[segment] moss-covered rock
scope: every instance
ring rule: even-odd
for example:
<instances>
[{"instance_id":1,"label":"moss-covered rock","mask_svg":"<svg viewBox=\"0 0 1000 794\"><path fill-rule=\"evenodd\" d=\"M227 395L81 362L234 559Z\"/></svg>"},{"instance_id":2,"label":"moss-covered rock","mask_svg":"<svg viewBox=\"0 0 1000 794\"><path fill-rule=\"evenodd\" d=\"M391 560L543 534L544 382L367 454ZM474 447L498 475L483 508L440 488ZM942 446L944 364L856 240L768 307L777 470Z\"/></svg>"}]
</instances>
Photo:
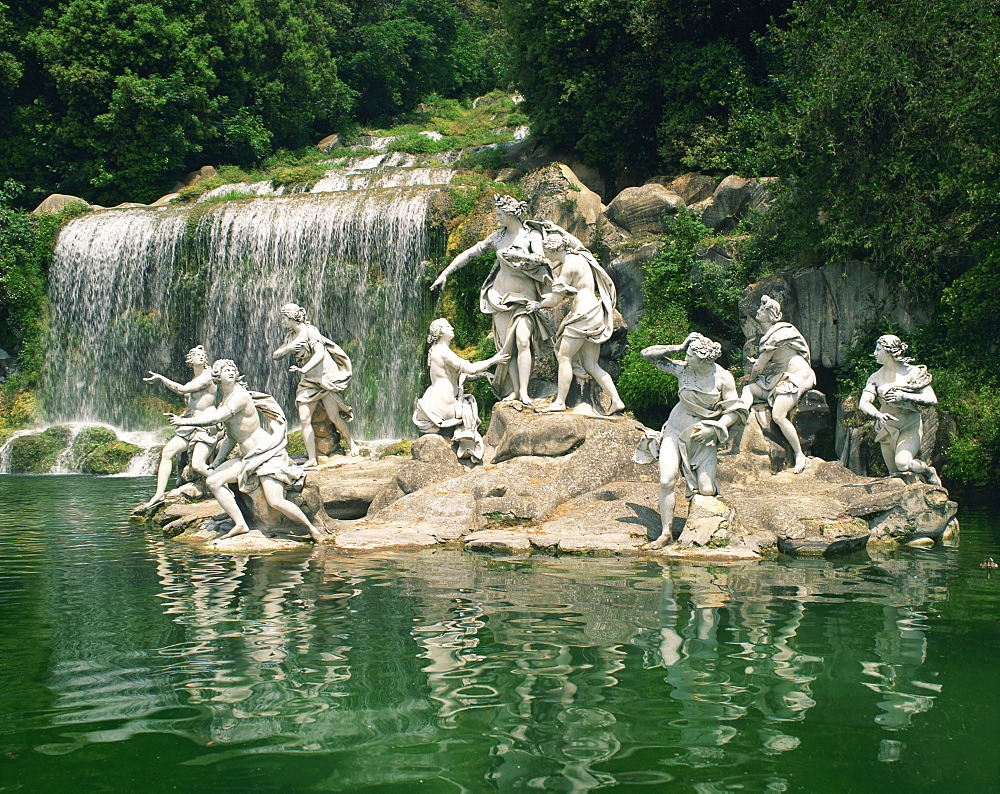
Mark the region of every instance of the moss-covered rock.
<instances>
[{"instance_id":1,"label":"moss-covered rock","mask_svg":"<svg viewBox=\"0 0 1000 794\"><path fill-rule=\"evenodd\" d=\"M86 459L85 464L80 467L80 471L84 473L101 474L117 474L126 471L132 458L141 451L140 447L124 441L119 441L99 447Z\"/></svg>"},{"instance_id":2,"label":"moss-covered rock","mask_svg":"<svg viewBox=\"0 0 1000 794\"><path fill-rule=\"evenodd\" d=\"M113 431L108 428L99 426L82 428L73 441L72 455L74 460L78 465L100 447L117 442L117 437Z\"/></svg>"},{"instance_id":3,"label":"moss-covered rock","mask_svg":"<svg viewBox=\"0 0 1000 794\"><path fill-rule=\"evenodd\" d=\"M9 467L12 473L47 473L53 468L59 456L67 447L72 434L71 428L56 426L35 434L21 436L12 440L9 447L10 459Z\"/></svg>"},{"instance_id":4,"label":"moss-covered rock","mask_svg":"<svg viewBox=\"0 0 1000 794\"><path fill-rule=\"evenodd\" d=\"M102 427L89 427L80 431L74 444L74 468L82 473L106 475L122 473L126 471L132 458L141 452L141 448L135 445L117 438L112 430Z\"/></svg>"}]
</instances>

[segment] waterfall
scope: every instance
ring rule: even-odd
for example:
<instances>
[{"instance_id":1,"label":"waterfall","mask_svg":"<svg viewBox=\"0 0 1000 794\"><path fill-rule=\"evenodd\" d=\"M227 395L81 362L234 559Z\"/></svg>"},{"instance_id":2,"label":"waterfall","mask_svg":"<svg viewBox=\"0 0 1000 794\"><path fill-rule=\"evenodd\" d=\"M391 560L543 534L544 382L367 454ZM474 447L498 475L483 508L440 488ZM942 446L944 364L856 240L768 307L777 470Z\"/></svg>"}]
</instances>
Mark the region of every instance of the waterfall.
<instances>
[{"instance_id":1,"label":"waterfall","mask_svg":"<svg viewBox=\"0 0 1000 794\"><path fill-rule=\"evenodd\" d=\"M429 294L423 279L423 263L428 257L428 210L432 191L423 186L373 190L369 185L447 183L444 169L411 168L413 176L364 178L352 169L330 171L328 192L294 193L180 207L134 208L96 212L70 222L58 237L50 271L51 332L43 390L48 420L103 422L127 428L152 427L162 423L163 400L175 397L163 388L141 382L149 369L183 381L190 375L182 360L187 348L204 343L211 358L234 358L252 389L273 393L295 424L293 398L298 376L288 372L289 361L274 362L270 353L285 341L278 308L287 301L302 304L319 331L342 345L354 361L354 379L345 396L355 410L355 433L360 438L393 437L412 432L409 416L424 376L423 343Z\"/></svg>"}]
</instances>

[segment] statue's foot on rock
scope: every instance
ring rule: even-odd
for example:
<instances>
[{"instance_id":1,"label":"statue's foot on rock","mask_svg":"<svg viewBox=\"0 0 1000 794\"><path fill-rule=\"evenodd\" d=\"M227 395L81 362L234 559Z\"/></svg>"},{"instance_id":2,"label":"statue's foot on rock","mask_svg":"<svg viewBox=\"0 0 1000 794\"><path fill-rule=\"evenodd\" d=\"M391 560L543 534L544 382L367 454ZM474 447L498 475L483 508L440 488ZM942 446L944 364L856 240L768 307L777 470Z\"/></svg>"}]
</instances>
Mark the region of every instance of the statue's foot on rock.
<instances>
[{"instance_id":1,"label":"statue's foot on rock","mask_svg":"<svg viewBox=\"0 0 1000 794\"><path fill-rule=\"evenodd\" d=\"M659 550L664 548L674 542L672 535L668 533L665 533L658 538L647 543L640 547L640 550Z\"/></svg>"},{"instance_id":2,"label":"statue's foot on rock","mask_svg":"<svg viewBox=\"0 0 1000 794\"><path fill-rule=\"evenodd\" d=\"M936 486L942 486L942 482L935 468L929 465L925 474L926 481L929 485Z\"/></svg>"},{"instance_id":3,"label":"statue's foot on rock","mask_svg":"<svg viewBox=\"0 0 1000 794\"><path fill-rule=\"evenodd\" d=\"M807 465L807 458L804 454L800 454L795 457L794 465L792 471L796 474L802 473L805 469Z\"/></svg>"},{"instance_id":4,"label":"statue's foot on rock","mask_svg":"<svg viewBox=\"0 0 1000 794\"><path fill-rule=\"evenodd\" d=\"M155 495L147 502L139 507L136 511L143 511L148 510L158 504L165 500L165 494L160 493Z\"/></svg>"},{"instance_id":5,"label":"statue's foot on rock","mask_svg":"<svg viewBox=\"0 0 1000 794\"><path fill-rule=\"evenodd\" d=\"M558 412L564 412L568 409L565 403L554 401L549 405L543 408L539 409L539 413Z\"/></svg>"},{"instance_id":6,"label":"statue's foot on rock","mask_svg":"<svg viewBox=\"0 0 1000 794\"><path fill-rule=\"evenodd\" d=\"M309 468L318 466L318 460L315 458L311 458L306 460L302 467L305 468Z\"/></svg>"},{"instance_id":7,"label":"statue's foot on rock","mask_svg":"<svg viewBox=\"0 0 1000 794\"><path fill-rule=\"evenodd\" d=\"M618 400L613 402L606 412L606 415L611 416L622 412L626 408L625 404L620 400Z\"/></svg>"},{"instance_id":8,"label":"statue's foot on rock","mask_svg":"<svg viewBox=\"0 0 1000 794\"><path fill-rule=\"evenodd\" d=\"M219 538L217 540L225 540L245 534L249 533L249 527L245 524L239 524L235 526L227 533Z\"/></svg>"},{"instance_id":9,"label":"statue's foot on rock","mask_svg":"<svg viewBox=\"0 0 1000 794\"><path fill-rule=\"evenodd\" d=\"M313 525L309 524L307 528L313 541L317 543L324 543L327 539L327 535L321 530Z\"/></svg>"}]
</instances>

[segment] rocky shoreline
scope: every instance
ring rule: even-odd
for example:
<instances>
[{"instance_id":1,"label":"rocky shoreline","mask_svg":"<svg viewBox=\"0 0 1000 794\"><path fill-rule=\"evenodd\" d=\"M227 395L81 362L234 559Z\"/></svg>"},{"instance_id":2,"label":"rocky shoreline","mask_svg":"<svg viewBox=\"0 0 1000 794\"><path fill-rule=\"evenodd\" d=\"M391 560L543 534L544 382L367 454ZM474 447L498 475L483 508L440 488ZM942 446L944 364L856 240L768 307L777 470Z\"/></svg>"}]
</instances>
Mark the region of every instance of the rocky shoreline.
<instances>
[{"instance_id":1,"label":"rocky shoreline","mask_svg":"<svg viewBox=\"0 0 1000 794\"><path fill-rule=\"evenodd\" d=\"M413 442L411 459L390 456L377 460L336 457L307 473L306 484L296 501L329 536L326 547L340 552L365 552L446 545L474 552L501 554L651 555L668 558L712 561L755 560L786 554L825 556L850 553L869 546L928 545L948 540L958 533L957 507L943 487L927 485L909 476L874 478L857 476L839 463L810 457L806 471L772 473L773 442L766 437L753 412L743 432L719 458L720 496L685 499L680 484L673 530L676 542L661 551L642 551L649 530L659 531L657 465L634 463L632 456L644 426L625 417L604 418L585 413L542 414L513 403L497 404L487 436L486 465L469 468L458 462L447 439L432 434ZM136 509L132 519L161 527L167 536L218 552L254 553L292 549L310 541L302 529L278 520L261 501L242 495L253 531L231 539L219 540L231 525L215 500L190 500L197 491L187 485L150 510Z\"/></svg>"}]
</instances>

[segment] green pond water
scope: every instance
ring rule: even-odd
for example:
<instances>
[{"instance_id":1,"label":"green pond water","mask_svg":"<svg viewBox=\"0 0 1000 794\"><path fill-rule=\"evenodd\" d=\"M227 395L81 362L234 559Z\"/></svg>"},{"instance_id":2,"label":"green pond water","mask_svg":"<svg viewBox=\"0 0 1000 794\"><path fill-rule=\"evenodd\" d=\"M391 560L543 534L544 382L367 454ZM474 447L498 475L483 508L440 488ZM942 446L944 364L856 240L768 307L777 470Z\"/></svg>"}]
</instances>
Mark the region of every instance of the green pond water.
<instances>
[{"instance_id":1,"label":"green pond water","mask_svg":"<svg viewBox=\"0 0 1000 794\"><path fill-rule=\"evenodd\" d=\"M126 512L152 492L151 479L4 476L0 478L0 791L485 791L631 789L682 791L988 791L1000 789L1000 576L978 568L985 555L1000 557L1000 524L995 507L963 509L960 546L857 556L843 561L791 560L723 566L664 563L651 559L495 558L438 550L375 556L339 556L320 549L276 556L232 556L204 553L127 523Z\"/></svg>"}]
</instances>

